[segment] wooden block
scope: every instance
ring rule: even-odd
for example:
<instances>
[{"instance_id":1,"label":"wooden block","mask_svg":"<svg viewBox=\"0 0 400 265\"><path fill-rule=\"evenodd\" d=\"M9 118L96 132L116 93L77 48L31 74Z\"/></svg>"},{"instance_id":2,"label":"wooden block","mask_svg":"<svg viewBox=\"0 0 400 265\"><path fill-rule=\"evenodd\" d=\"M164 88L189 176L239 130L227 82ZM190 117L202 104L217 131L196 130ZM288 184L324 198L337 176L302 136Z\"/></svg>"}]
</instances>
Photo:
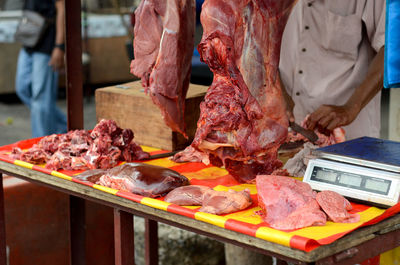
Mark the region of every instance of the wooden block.
<instances>
[{"instance_id":1,"label":"wooden block","mask_svg":"<svg viewBox=\"0 0 400 265\"><path fill-rule=\"evenodd\" d=\"M111 119L116 121L121 128L129 128L133 130L134 134L134 141L139 144L150 146L167 150L182 150L192 142L197 127L197 123L200 113L199 105L203 99L208 87L200 85L190 84L186 99L185 110L185 114L186 130L189 138L185 139L181 134L172 131L165 123L162 117L160 109L152 101L150 96L146 95L140 81L137 81L121 85L108 87L97 89L95 93L96 111L97 120L106 119Z\"/></svg>"}]
</instances>

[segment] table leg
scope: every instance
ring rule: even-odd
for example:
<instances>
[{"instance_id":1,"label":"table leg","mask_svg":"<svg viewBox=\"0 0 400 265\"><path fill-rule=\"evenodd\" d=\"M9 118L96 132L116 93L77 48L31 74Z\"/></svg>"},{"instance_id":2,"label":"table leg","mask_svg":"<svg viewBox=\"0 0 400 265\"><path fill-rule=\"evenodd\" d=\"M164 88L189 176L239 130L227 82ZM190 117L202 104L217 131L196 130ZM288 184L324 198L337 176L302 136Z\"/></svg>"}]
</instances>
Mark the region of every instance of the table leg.
<instances>
[{"instance_id":1,"label":"table leg","mask_svg":"<svg viewBox=\"0 0 400 265\"><path fill-rule=\"evenodd\" d=\"M146 218L145 219L145 264L148 265L158 265L158 224L156 221Z\"/></svg>"},{"instance_id":2,"label":"table leg","mask_svg":"<svg viewBox=\"0 0 400 265\"><path fill-rule=\"evenodd\" d=\"M134 254L134 223L133 214L129 213L116 209L114 209L114 233L115 255L115 265L135 265Z\"/></svg>"},{"instance_id":3,"label":"table leg","mask_svg":"<svg viewBox=\"0 0 400 265\"><path fill-rule=\"evenodd\" d=\"M3 176L0 172L0 265L6 265L7 261L6 252L6 241L5 226L5 222L4 203L4 199L3 180Z\"/></svg>"},{"instance_id":4,"label":"table leg","mask_svg":"<svg viewBox=\"0 0 400 265\"><path fill-rule=\"evenodd\" d=\"M70 257L71 265L86 265L86 243L85 238L86 234L85 223L85 200L71 195L70 198L69 216L70 220Z\"/></svg>"}]
</instances>

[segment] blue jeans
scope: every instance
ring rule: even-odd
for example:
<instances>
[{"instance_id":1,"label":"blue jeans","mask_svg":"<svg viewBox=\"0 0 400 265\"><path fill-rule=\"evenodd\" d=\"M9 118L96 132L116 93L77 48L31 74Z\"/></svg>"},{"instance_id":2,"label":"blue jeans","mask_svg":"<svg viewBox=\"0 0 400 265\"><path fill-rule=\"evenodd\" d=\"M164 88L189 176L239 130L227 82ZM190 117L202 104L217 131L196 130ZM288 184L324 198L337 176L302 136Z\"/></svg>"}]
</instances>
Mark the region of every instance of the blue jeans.
<instances>
[{"instance_id":1,"label":"blue jeans","mask_svg":"<svg viewBox=\"0 0 400 265\"><path fill-rule=\"evenodd\" d=\"M68 130L66 125L67 121L65 114L58 108L56 104L58 88L58 73L51 68L48 64L50 60L50 55L37 52L29 53L24 49L22 48L19 53L16 77L16 92L19 97L30 109L32 136L37 137L48 135L55 133L64 133Z\"/></svg>"}]
</instances>

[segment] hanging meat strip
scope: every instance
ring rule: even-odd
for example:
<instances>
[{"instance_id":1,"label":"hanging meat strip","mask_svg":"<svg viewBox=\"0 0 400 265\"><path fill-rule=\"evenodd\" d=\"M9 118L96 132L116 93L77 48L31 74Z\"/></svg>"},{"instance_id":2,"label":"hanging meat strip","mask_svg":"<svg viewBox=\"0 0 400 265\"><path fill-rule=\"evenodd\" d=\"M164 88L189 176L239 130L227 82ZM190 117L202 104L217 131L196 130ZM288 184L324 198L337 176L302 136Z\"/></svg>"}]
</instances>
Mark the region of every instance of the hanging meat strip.
<instances>
[{"instance_id":1,"label":"hanging meat strip","mask_svg":"<svg viewBox=\"0 0 400 265\"><path fill-rule=\"evenodd\" d=\"M153 101L161 110L164 119L167 125L173 130L182 133L186 138L184 118L185 100L189 84L191 71L191 62L194 46L195 16L196 17L194 0L142 0L135 13L134 46L134 54L135 58L131 63L131 73L141 78L145 93L150 94Z\"/></svg>"},{"instance_id":2,"label":"hanging meat strip","mask_svg":"<svg viewBox=\"0 0 400 265\"><path fill-rule=\"evenodd\" d=\"M229 172L241 182L249 182L258 174L271 172L283 164L277 159L277 149L286 140L288 124L279 78L278 67L279 62L281 37L289 14L295 0L206 0L202 6L201 21L204 30L202 40L198 47L202 61L208 64L214 75L213 83L209 88L204 100L201 104L201 112L195 137L192 146L196 149L208 154L211 163L218 166L224 165Z\"/></svg>"}]
</instances>

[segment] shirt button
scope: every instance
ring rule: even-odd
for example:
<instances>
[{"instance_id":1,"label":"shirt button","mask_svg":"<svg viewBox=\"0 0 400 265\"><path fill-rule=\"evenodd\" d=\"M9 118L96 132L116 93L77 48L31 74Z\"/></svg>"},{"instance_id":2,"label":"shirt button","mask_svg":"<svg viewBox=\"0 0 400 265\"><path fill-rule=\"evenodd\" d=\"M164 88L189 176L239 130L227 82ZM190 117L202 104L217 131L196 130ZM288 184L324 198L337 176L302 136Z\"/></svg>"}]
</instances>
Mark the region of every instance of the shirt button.
<instances>
[{"instance_id":1,"label":"shirt button","mask_svg":"<svg viewBox=\"0 0 400 265\"><path fill-rule=\"evenodd\" d=\"M309 26L305 26L305 30L309 30Z\"/></svg>"},{"instance_id":2,"label":"shirt button","mask_svg":"<svg viewBox=\"0 0 400 265\"><path fill-rule=\"evenodd\" d=\"M306 52L306 48L304 48L303 47L302 52Z\"/></svg>"},{"instance_id":3,"label":"shirt button","mask_svg":"<svg viewBox=\"0 0 400 265\"><path fill-rule=\"evenodd\" d=\"M304 72L301 70L299 70L298 73L301 74Z\"/></svg>"},{"instance_id":4,"label":"shirt button","mask_svg":"<svg viewBox=\"0 0 400 265\"><path fill-rule=\"evenodd\" d=\"M307 6L310 7L312 6L312 3L308 3Z\"/></svg>"},{"instance_id":5,"label":"shirt button","mask_svg":"<svg viewBox=\"0 0 400 265\"><path fill-rule=\"evenodd\" d=\"M296 92L296 95L299 96L300 94L300 92Z\"/></svg>"}]
</instances>

